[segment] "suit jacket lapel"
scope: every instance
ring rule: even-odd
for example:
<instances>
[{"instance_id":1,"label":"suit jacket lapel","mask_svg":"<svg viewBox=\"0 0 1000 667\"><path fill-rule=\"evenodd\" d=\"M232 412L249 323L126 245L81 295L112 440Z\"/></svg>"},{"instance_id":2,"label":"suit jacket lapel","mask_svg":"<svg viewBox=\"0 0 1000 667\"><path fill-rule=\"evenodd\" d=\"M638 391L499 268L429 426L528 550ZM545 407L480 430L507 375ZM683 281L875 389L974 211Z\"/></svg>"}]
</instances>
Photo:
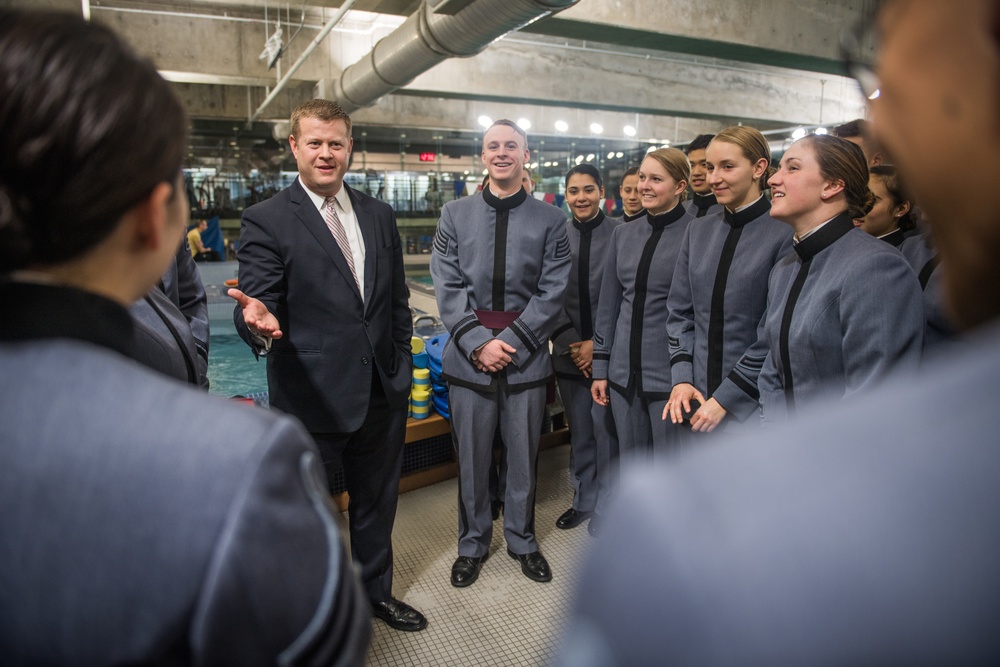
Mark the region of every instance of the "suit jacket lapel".
<instances>
[{"instance_id":1,"label":"suit jacket lapel","mask_svg":"<svg viewBox=\"0 0 1000 667\"><path fill-rule=\"evenodd\" d=\"M376 260L377 248L374 215L351 188L344 184L351 201L353 209L361 231L361 235L365 245L365 295L364 302L366 306L371 303L374 285L377 278L376 273Z\"/></svg>"},{"instance_id":2,"label":"suit jacket lapel","mask_svg":"<svg viewBox=\"0 0 1000 667\"><path fill-rule=\"evenodd\" d=\"M291 186L291 198L294 208L294 213L313 236L341 273L357 297L361 298L356 282L344 255L322 217L300 183L297 179Z\"/></svg>"}]
</instances>

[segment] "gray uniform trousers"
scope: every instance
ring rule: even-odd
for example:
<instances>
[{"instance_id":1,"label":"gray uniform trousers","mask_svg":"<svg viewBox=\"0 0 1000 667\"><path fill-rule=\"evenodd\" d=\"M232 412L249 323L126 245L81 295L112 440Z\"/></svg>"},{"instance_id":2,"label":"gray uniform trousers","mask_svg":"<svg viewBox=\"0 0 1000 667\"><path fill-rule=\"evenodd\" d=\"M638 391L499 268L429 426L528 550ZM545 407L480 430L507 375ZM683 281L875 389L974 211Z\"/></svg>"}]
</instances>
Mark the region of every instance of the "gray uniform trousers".
<instances>
[{"instance_id":1,"label":"gray uniform trousers","mask_svg":"<svg viewBox=\"0 0 1000 667\"><path fill-rule=\"evenodd\" d=\"M610 471L612 459L617 457L617 434L610 407L600 405L594 402L590 392L590 381L557 376L557 383L569 424L571 442L570 475L574 490L573 508L581 512L590 512L604 508L610 489Z\"/></svg>"},{"instance_id":2,"label":"gray uniform trousers","mask_svg":"<svg viewBox=\"0 0 1000 667\"><path fill-rule=\"evenodd\" d=\"M679 427L661 417L667 398L649 400L633 391L631 396L623 394L612 388L609 391L614 422L619 438L620 457L623 465L637 461L650 460L654 451L665 452L679 444L680 432Z\"/></svg>"},{"instance_id":3,"label":"gray uniform trousers","mask_svg":"<svg viewBox=\"0 0 1000 667\"><path fill-rule=\"evenodd\" d=\"M451 411L451 427L459 464L459 539L458 552L460 556L481 557L488 553L492 537L493 523L490 510L489 471L492 461L494 435L498 422L502 438L508 449L504 506L504 534L508 549L519 555L540 550L534 532L534 510L537 456L546 398L546 386L512 391L499 385L495 392L481 392L452 383L449 392Z\"/></svg>"}]
</instances>

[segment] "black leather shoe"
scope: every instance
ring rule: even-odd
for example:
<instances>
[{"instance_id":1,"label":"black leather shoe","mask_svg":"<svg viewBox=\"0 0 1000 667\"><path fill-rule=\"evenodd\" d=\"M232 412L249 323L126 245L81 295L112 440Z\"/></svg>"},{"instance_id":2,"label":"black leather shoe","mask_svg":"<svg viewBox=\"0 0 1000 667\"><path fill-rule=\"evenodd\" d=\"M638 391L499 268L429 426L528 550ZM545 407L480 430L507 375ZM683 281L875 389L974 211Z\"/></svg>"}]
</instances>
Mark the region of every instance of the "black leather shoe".
<instances>
[{"instance_id":1,"label":"black leather shoe","mask_svg":"<svg viewBox=\"0 0 1000 667\"><path fill-rule=\"evenodd\" d=\"M503 510L504 506L503 501L497 500L491 502L491 514L494 521L498 519Z\"/></svg>"},{"instance_id":2,"label":"black leather shoe","mask_svg":"<svg viewBox=\"0 0 1000 667\"><path fill-rule=\"evenodd\" d=\"M590 512L581 512L571 507L558 518L556 522L556 527L562 529L571 529L576 527L582 523L593 514Z\"/></svg>"},{"instance_id":3,"label":"black leather shoe","mask_svg":"<svg viewBox=\"0 0 1000 667\"><path fill-rule=\"evenodd\" d=\"M404 631L421 631L427 626L427 620L420 612L403 602L393 597L373 605L373 615L383 621L391 628Z\"/></svg>"},{"instance_id":4,"label":"black leather shoe","mask_svg":"<svg viewBox=\"0 0 1000 667\"><path fill-rule=\"evenodd\" d=\"M588 526L588 533L593 537L599 537L601 518L595 512L591 517Z\"/></svg>"},{"instance_id":5,"label":"black leather shoe","mask_svg":"<svg viewBox=\"0 0 1000 667\"><path fill-rule=\"evenodd\" d=\"M546 560L538 550L528 554L515 554L509 548L507 552L510 557L520 562L522 573L527 577L537 582L549 582L553 578L548 564Z\"/></svg>"},{"instance_id":6,"label":"black leather shoe","mask_svg":"<svg viewBox=\"0 0 1000 667\"><path fill-rule=\"evenodd\" d=\"M481 557L475 557L459 556L454 563L451 572L451 584L455 587L466 587L475 582L478 577L482 564L488 559L488 553Z\"/></svg>"}]
</instances>

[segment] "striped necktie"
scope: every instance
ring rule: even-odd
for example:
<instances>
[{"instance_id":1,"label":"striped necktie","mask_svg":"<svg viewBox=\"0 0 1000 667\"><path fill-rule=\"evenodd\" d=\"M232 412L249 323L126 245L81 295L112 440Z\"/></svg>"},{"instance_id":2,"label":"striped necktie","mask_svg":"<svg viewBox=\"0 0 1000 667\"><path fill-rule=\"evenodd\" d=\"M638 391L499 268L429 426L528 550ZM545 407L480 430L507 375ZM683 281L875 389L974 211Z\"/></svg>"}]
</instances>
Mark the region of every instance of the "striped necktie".
<instances>
[{"instance_id":1,"label":"striped necktie","mask_svg":"<svg viewBox=\"0 0 1000 667\"><path fill-rule=\"evenodd\" d=\"M339 246L349 266L351 273L360 292L360 284L358 280L354 260L353 253L348 240L345 229L335 209L335 197L327 197L324 202L323 210L326 224Z\"/></svg>"}]
</instances>

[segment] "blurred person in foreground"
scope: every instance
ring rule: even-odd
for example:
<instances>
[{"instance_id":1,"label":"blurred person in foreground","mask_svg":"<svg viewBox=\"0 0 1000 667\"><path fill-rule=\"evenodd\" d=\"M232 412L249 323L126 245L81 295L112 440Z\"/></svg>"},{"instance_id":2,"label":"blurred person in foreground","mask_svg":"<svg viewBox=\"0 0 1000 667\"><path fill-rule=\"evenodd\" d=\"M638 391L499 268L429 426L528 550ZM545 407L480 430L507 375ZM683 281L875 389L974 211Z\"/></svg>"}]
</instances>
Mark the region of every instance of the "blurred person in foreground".
<instances>
[{"instance_id":1,"label":"blurred person in foreground","mask_svg":"<svg viewBox=\"0 0 1000 667\"><path fill-rule=\"evenodd\" d=\"M617 508L607 517L607 536L585 560L562 656L565 665L722 664L996 664L1000 659L1000 595L1000 523L995 515L1000 504L1000 415L995 407L1000 390L1000 290L989 288L1000 283L1000 215L986 197L964 197L956 210L955 191L989 192L1000 170L1000 3L985 0L954 5L926 0L886 2L864 30L877 29L881 46L877 70L865 66L848 47L850 69L868 94L881 90L873 105L877 137L925 209L940 248L947 301L954 320L964 331L967 345L924 366L919 376L894 380L858 398L815 403L786 428L770 430L764 438L703 446L662 469L629 476Z\"/></svg>"},{"instance_id":2,"label":"blurred person in foreground","mask_svg":"<svg viewBox=\"0 0 1000 667\"><path fill-rule=\"evenodd\" d=\"M133 323L126 309L155 286L177 253L189 214L180 169L185 149L186 114L169 84L106 28L67 14L0 11L0 299L8 319L0 334L0 586L0 655L4 664L201 664L206 665L361 664L370 630L366 606L323 487L317 452L304 429L292 420L212 398L140 365L133 356Z\"/></svg>"}]
</instances>

